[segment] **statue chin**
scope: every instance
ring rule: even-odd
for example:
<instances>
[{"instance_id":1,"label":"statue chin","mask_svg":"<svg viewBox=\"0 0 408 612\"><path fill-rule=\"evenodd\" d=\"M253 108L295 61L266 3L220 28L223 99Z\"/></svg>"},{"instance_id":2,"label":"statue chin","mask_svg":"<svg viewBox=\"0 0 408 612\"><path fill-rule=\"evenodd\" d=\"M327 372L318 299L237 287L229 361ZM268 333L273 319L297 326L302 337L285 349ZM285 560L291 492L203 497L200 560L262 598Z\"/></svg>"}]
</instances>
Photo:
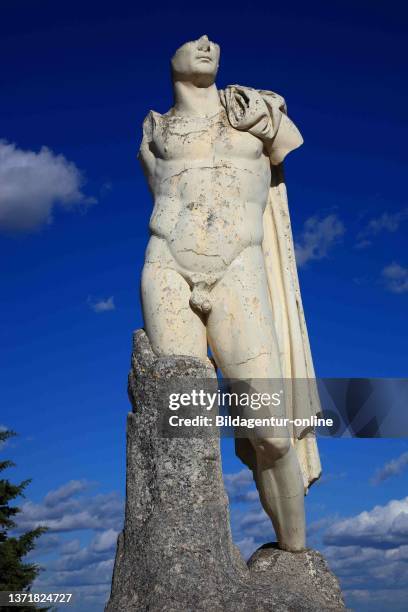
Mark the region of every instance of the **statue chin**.
<instances>
[{"instance_id":1,"label":"statue chin","mask_svg":"<svg viewBox=\"0 0 408 612\"><path fill-rule=\"evenodd\" d=\"M217 71L213 67L209 66L203 66L201 67L195 67L187 72L181 73L173 73L173 81L176 82L189 83L197 87L203 88L207 88L214 85Z\"/></svg>"}]
</instances>

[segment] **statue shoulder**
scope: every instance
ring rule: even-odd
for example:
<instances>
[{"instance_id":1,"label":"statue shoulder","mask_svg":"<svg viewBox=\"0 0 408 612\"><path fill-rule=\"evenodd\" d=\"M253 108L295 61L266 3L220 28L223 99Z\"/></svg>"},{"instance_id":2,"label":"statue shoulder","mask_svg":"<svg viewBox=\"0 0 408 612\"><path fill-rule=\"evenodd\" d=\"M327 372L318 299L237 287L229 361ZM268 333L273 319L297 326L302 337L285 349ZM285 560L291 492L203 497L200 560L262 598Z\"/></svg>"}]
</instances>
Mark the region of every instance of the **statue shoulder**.
<instances>
[{"instance_id":1,"label":"statue shoulder","mask_svg":"<svg viewBox=\"0 0 408 612\"><path fill-rule=\"evenodd\" d=\"M157 111L150 110L146 116L143 121L142 127L143 131L143 137L142 144L144 140L151 143L154 137L154 133L156 129L161 116L160 113L155 112Z\"/></svg>"},{"instance_id":2,"label":"statue shoulder","mask_svg":"<svg viewBox=\"0 0 408 612\"><path fill-rule=\"evenodd\" d=\"M146 116L143 121L143 136L141 146L145 143L150 143L154 141L155 134L159 129L159 132L164 129L165 129L169 122L174 119L173 109L171 109L163 114L153 110L149 110L148 114Z\"/></svg>"}]
</instances>

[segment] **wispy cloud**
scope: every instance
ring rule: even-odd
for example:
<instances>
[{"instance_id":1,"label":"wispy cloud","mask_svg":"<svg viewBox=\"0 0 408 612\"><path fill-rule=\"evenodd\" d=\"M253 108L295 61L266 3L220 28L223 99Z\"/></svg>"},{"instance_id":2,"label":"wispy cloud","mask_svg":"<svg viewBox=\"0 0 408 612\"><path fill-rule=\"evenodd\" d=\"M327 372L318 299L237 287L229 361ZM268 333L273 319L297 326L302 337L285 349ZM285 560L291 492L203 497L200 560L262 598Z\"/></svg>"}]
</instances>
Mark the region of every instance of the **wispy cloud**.
<instances>
[{"instance_id":1,"label":"wispy cloud","mask_svg":"<svg viewBox=\"0 0 408 612\"><path fill-rule=\"evenodd\" d=\"M253 537L258 542L267 541L271 541L271 537L273 530L271 520L261 506L259 509L250 510L246 512L242 516L238 523L242 533L246 537Z\"/></svg>"},{"instance_id":2,"label":"wispy cloud","mask_svg":"<svg viewBox=\"0 0 408 612\"><path fill-rule=\"evenodd\" d=\"M28 501L22 504L21 511L17 519L17 527L19 531L25 531L41 526L47 526L51 532L66 532L82 530L103 530L110 529L119 530L122 518L123 502L116 493L103 494L91 496L84 494L94 485L84 480L72 480L66 484L48 493L41 504Z\"/></svg>"},{"instance_id":3,"label":"wispy cloud","mask_svg":"<svg viewBox=\"0 0 408 612\"><path fill-rule=\"evenodd\" d=\"M267 516L260 503L258 491L256 489L251 470L245 468L235 473L224 474L224 479L225 487L230 501L231 519L232 529L235 543L239 547L244 558L248 558L261 544L275 540L270 518Z\"/></svg>"},{"instance_id":4,"label":"wispy cloud","mask_svg":"<svg viewBox=\"0 0 408 612\"><path fill-rule=\"evenodd\" d=\"M88 296L87 301L90 308L96 313L101 313L115 310L114 296L111 296L105 299L94 300L91 296Z\"/></svg>"},{"instance_id":5,"label":"wispy cloud","mask_svg":"<svg viewBox=\"0 0 408 612\"><path fill-rule=\"evenodd\" d=\"M89 489L90 485L89 481L83 480L72 480L67 483L56 489L51 491L45 496L44 501L44 505L50 508L58 506L62 502L72 497L76 494L85 490Z\"/></svg>"},{"instance_id":6,"label":"wispy cloud","mask_svg":"<svg viewBox=\"0 0 408 612\"><path fill-rule=\"evenodd\" d=\"M230 502L248 502L255 501L260 497L255 489L252 473L249 469L244 469L236 473L224 474L224 483Z\"/></svg>"},{"instance_id":7,"label":"wispy cloud","mask_svg":"<svg viewBox=\"0 0 408 612\"><path fill-rule=\"evenodd\" d=\"M328 256L328 252L335 244L339 242L345 232L345 227L343 223L336 214L330 214L325 217L313 216L306 220L303 230L295 246L297 266L302 266L313 260L320 260Z\"/></svg>"},{"instance_id":8,"label":"wispy cloud","mask_svg":"<svg viewBox=\"0 0 408 612\"><path fill-rule=\"evenodd\" d=\"M84 179L79 169L62 155L56 154L46 147L42 147L39 152L19 149L16 145L2 140L0 144L0 230L15 232L33 231L46 224L50 224L53 219L53 211L57 205L67 210L79 206L86 207L94 203L96 199L85 196L82 192Z\"/></svg>"},{"instance_id":9,"label":"wispy cloud","mask_svg":"<svg viewBox=\"0 0 408 612\"><path fill-rule=\"evenodd\" d=\"M356 248L366 248L372 244L372 239L380 233L383 232L388 232L393 233L398 230L402 222L408 219L408 208L403 209L403 210L393 213L384 212L378 217L370 219L366 225L358 234Z\"/></svg>"},{"instance_id":10,"label":"wispy cloud","mask_svg":"<svg viewBox=\"0 0 408 612\"><path fill-rule=\"evenodd\" d=\"M27 558L30 562L37 562L44 570L35 581L33 588L37 591L58 592L62 590L75 593L71 607L74 612L82 612L102 609L108 597L112 573L117 537L123 523L123 501L116 492L105 494L92 494L92 489L97 485L83 479L76 479L68 482L48 492L39 504L28 501L21 505L22 512L17 516L18 532L25 531L39 525L47 526L50 530L39 539L34 550L30 552Z\"/></svg>"},{"instance_id":11,"label":"wispy cloud","mask_svg":"<svg viewBox=\"0 0 408 612\"><path fill-rule=\"evenodd\" d=\"M408 597L408 497L400 500L393 500L382 506L378 506L347 519L338 520L328 527L323 541L328 545L322 551L328 561L331 568L341 580L342 588L348 599L348 603L355 609L369 609L373 612L380 612L391 609L399 612L405 610Z\"/></svg>"},{"instance_id":12,"label":"wispy cloud","mask_svg":"<svg viewBox=\"0 0 408 612\"><path fill-rule=\"evenodd\" d=\"M408 588L379 588L374 579L369 588L363 589L347 589L346 592L351 606L353 610L368 610L371 612L383 612L392 609L392 612L406 612L406 606L408 599ZM376 584L376 588L373 588L373 584Z\"/></svg>"},{"instance_id":13,"label":"wispy cloud","mask_svg":"<svg viewBox=\"0 0 408 612\"><path fill-rule=\"evenodd\" d=\"M343 592L346 596L349 605L354 609L361 609L379 612L386 610L405 611L408 597L408 496L404 499L392 500L382 506L376 506L370 510L348 518L335 521L327 530L323 540L328 545L322 551L334 573L340 578Z\"/></svg>"},{"instance_id":14,"label":"wispy cloud","mask_svg":"<svg viewBox=\"0 0 408 612\"><path fill-rule=\"evenodd\" d=\"M123 520L123 503L116 494L91 495L91 484L82 478L68 482L48 493L41 503L35 504L28 502L23 509L25 528L31 528L37 524L40 515L46 524L50 520L51 531L44 535L29 556L30 561L40 562L44 569L34 584L34 590L75 592L75 601L72 607L74 612L102 609L109 592L117 536ZM389 593L393 603L407 595L408 563L408 498L394 501L347 519L326 517L308 525L309 536L326 529L326 547L323 552L336 574L340 576L344 590L354 602L369 601L374 582L378 592ZM233 505L231 510L237 525L235 540L245 558L249 557L258 546L274 539L270 520L260 507L259 502L247 500L245 512L239 513ZM226 474L226 487L233 498L243 495L250 490L252 476L250 470L242 470L236 474ZM85 545L75 534L77 527L82 524L83 529L90 529L92 535ZM80 520L71 521L72 528L63 533L58 529L64 518L75 516ZM386 601L385 596L380 595L381 602ZM371 608L377 612L382 608ZM88 512L87 519L83 513Z\"/></svg>"},{"instance_id":15,"label":"wispy cloud","mask_svg":"<svg viewBox=\"0 0 408 612\"><path fill-rule=\"evenodd\" d=\"M372 484L376 485L394 476L401 474L408 465L408 452L404 452L398 457L386 463L382 468L378 469L371 480Z\"/></svg>"},{"instance_id":16,"label":"wispy cloud","mask_svg":"<svg viewBox=\"0 0 408 612\"><path fill-rule=\"evenodd\" d=\"M111 560L115 551L118 534L119 532L111 529L100 533L93 537L89 545L75 549L73 548L78 544L78 540L73 540L66 545L60 558L53 562L49 569L62 572L76 572L97 563L104 561ZM73 544L72 551L69 551L69 544Z\"/></svg>"},{"instance_id":17,"label":"wispy cloud","mask_svg":"<svg viewBox=\"0 0 408 612\"><path fill-rule=\"evenodd\" d=\"M408 269L402 266L396 262L394 262L389 265L383 268L381 275L382 276L382 280L387 290L393 293L400 294L408 292Z\"/></svg>"}]
</instances>

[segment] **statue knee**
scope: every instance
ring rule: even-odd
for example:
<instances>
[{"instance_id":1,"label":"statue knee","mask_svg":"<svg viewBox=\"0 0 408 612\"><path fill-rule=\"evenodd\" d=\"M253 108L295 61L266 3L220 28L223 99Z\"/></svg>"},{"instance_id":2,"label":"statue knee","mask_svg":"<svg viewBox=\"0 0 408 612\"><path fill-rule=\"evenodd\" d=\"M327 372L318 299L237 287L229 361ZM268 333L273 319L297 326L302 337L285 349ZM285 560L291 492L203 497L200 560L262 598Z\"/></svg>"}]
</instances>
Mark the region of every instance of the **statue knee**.
<instances>
[{"instance_id":1,"label":"statue knee","mask_svg":"<svg viewBox=\"0 0 408 612\"><path fill-rule=\"evenodd\" d=\"M266 459L271 459L274 461L283 458L289 451L291 447L291 443L289 437L283 438L259 438L256 440L254 440L254 444L256 452Z\"/></svg>"}]
</instances>

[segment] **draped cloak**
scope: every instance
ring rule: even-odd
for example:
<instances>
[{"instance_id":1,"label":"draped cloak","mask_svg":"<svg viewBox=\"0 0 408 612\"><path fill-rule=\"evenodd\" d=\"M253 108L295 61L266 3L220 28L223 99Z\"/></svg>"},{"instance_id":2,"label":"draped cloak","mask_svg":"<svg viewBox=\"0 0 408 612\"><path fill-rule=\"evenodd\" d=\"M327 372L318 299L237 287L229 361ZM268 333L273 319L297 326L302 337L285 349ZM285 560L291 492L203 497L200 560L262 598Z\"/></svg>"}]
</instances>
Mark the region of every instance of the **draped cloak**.
<instances>
[{"instance_id":1,"label":"draped cloak","mask_svg":"<svg viewBox=\"0 0 408 612\"><path fill-rule=\"evenodd\" d=\"M239 130L247 131L262 140L270 160L271 168L271 183L263 219L264 236L262 245L270 300L274 319L281 361L282 376L285 380L286 417L291 420L308 418L321 412L307 330L303 310L296 264L283 168L283 161L286 155L303 143L302 136L294 124L288 117L284 99L274 92L254 89L233 84L220 92L220 98L232 127ZM290 426L291 441L296 450L304 481L305 491L321 474L321 467L315 434L313 428ZM256 455L248 439L236 438L236 455L256 473Z\"/></svg>"}]
</instances>

